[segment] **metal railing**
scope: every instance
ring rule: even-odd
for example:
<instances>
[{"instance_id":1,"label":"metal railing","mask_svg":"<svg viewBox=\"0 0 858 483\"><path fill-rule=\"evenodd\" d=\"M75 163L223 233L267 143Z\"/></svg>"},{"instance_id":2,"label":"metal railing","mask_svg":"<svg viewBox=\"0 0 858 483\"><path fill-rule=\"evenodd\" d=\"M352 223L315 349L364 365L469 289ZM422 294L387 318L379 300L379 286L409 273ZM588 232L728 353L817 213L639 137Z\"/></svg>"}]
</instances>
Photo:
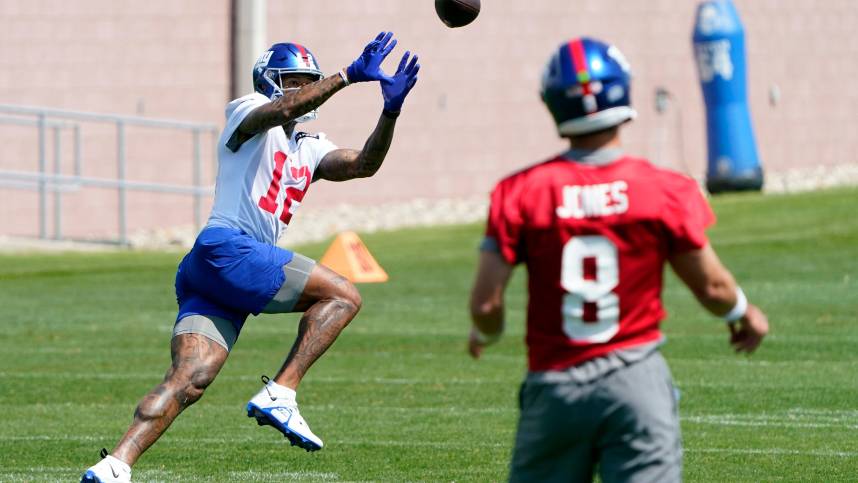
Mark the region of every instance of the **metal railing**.
<instances>
[{"instance_id":1,"label":"metal railing","mask_svg":"<svg viewBox=\"0 0 858 483\"><path fill-rule=\"evenodd\" d=\"M84 187L116 188L117 194L118 244L128 244L127 202L127 191L136 191L188 195L193 196L193 216L195 226L199 229L202 223L202 199L213 194L213 187L202 185L202 136L211 135L212 159L216 158L215 146L218 133L217 126L210 124L156 119L134 116L125 116L26 106L0 104L0 124L30 126L37 128L38 171L27 171L0 169L0 188L38 190L39 238L48 239L48 194L53 193L53 239L62 239L62 193ZM126 176L127 168L126 130L127 126L132 126L190 132L192 139L192 185L182 185L128 180ZM117 175L115 179L83 176L81 122L91 123L114 124L116 129L116 147ZM63 148L61 134L63 130L71 130L73 134L73 174L61 174ZM53 132L53 173L48 172L48 130Z\"/></svg>"}]
</instances>

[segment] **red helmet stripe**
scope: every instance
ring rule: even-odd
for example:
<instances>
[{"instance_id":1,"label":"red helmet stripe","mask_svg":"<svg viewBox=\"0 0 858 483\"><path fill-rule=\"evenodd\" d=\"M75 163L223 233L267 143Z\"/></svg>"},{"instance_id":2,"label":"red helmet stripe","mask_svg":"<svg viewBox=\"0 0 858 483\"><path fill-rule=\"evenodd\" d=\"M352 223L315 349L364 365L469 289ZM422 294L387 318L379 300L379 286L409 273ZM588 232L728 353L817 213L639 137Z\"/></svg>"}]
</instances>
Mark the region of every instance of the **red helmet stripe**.
<instances>
[{"instance_id":1,"label":"red helmet stripe","mask_svg":"<svg viewBox=\"0 0 858 483\"><path fill-rule=\"evenodd\" d=\"M312 65L310 63L307 51L302 45L298 44L294 44L297 49L299 50L301 57L302 57L305 64L308 68L312 68Z\"/></svg>"},{"instance_id":2,"label":"red helmet stripe","mask_svg":"<svg viewBox=\"0 0 858 483\"><path fill-rule=\"evenodd\" d=\"M573 68L577 77L578 82L582 85L584 95L592 94L590 86L590 76L582 39L578 38L571 41L568 45L572 62Z\"/></svg>"}]
</instances>

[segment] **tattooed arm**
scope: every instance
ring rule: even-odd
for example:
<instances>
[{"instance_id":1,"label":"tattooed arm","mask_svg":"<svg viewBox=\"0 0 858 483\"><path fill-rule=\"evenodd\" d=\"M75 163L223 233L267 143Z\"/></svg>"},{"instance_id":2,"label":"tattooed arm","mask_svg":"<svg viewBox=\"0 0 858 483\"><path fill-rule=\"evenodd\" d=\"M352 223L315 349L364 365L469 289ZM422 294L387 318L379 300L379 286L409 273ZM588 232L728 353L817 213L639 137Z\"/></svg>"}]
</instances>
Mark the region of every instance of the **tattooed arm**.
<instances>
[{"instance_id":1,"label":"tattooed arm","mask_svg":"<svg viewBox=\"0 0 858 483\"><path fill-rule=\"evenodd\" d=\"M360 177L369 177L375 174L383 162L391 143L396 119L400 113L404 100L417 81L417 74L420 68L417 56L411 57L409 51L403 55L395 75L380 83L384 102L384 109L376 127L361 151L343 149L331 151L321 160L313 179L325 179L333 181L343 181Z\"/></svg>"},{"instance_id":2,"label":"tattooed arm","mask_svg":"<svg viewBox=\"0 0 858 483\"><path fill-rule=\"evenodd\" d=\"M274 101L259 107L249 114L242 122L227 144L228 148L235 152L242 144L253 136L277 126L282 126L317 108L338 91L351 83L374 81L389 80L380 67L386 57L397 44L392 32L381 32L374 40L367 44L360 56L344 71L313 83L302 86L297 90L286 94Z\"/></svg>"},{"instance_id":3,"label":"tattooed arm","mask_svg":"<svg viewBox=\"0 0 858 483\"><path fill-rule=\"evenodd\" d=\"M366 142L362 150L358 151L353 149L337 149L330 152L321 159L313 179L323 179L333 181L344 181L356 178L369 177L377 172L385 158L391 144L396 120L395 115L384 111L380 117L377 126Z\"/></svg>"},{"instance_id":4,"label":"tattooed arm","mask_svg":"<svg viewBox=\"0 0 858 483\"><path fill-rule=\"evenodd\" d=\"M315 109L324 103L337 92L348 85L339 73L316 82L302 86L298 90L286 93L281 97L269 103L260 106L249 113L232 135L227 144L228 148L235 152L242 144L255 135L277 126L282 126Z\"/></svg>"}]
</instances>

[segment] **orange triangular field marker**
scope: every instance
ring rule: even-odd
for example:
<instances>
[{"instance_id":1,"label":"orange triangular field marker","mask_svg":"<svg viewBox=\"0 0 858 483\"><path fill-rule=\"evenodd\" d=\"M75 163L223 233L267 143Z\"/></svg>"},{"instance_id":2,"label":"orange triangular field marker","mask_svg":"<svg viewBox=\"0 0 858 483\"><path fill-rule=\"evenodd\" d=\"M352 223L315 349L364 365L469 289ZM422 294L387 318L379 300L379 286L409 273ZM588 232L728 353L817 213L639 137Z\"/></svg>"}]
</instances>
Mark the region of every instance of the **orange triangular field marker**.
<instances>
[{"instance_id":1,"label":"orange triangular field marker","mask_svg":"<svg viewBox=\"0 0 858 483\"><path fill-rule=\"evenodd\" d=\"M384 282L388 280L388 275L380 266L355 232L341 232L335 239L319 262L355 283L363 283Z\"/></svg>"}]
</instances>

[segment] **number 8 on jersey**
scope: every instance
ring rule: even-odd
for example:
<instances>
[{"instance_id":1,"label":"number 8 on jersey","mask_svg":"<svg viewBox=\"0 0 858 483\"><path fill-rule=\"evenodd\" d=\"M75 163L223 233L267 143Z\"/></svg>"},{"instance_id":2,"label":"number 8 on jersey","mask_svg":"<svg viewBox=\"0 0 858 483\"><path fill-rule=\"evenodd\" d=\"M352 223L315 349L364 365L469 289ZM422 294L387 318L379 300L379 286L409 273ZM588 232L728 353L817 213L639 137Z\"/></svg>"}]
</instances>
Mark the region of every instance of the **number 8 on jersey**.
<instances>
[{"instance_id":1,"label":"number 8 on jersey","mask_svg":"<svg viewBox=\"0 0 858 483\"><path fill-rule=\"evenodd\" d=\"M617 248L609 239L601 236L578 236L570 239L563 248L561 275L561 284L565 292L562 307L564 333L574 342L587 343L601 343L609 341L619 330L619 297L612 291L619 284L619 274Z\"/></svg>"}]
</instances>

